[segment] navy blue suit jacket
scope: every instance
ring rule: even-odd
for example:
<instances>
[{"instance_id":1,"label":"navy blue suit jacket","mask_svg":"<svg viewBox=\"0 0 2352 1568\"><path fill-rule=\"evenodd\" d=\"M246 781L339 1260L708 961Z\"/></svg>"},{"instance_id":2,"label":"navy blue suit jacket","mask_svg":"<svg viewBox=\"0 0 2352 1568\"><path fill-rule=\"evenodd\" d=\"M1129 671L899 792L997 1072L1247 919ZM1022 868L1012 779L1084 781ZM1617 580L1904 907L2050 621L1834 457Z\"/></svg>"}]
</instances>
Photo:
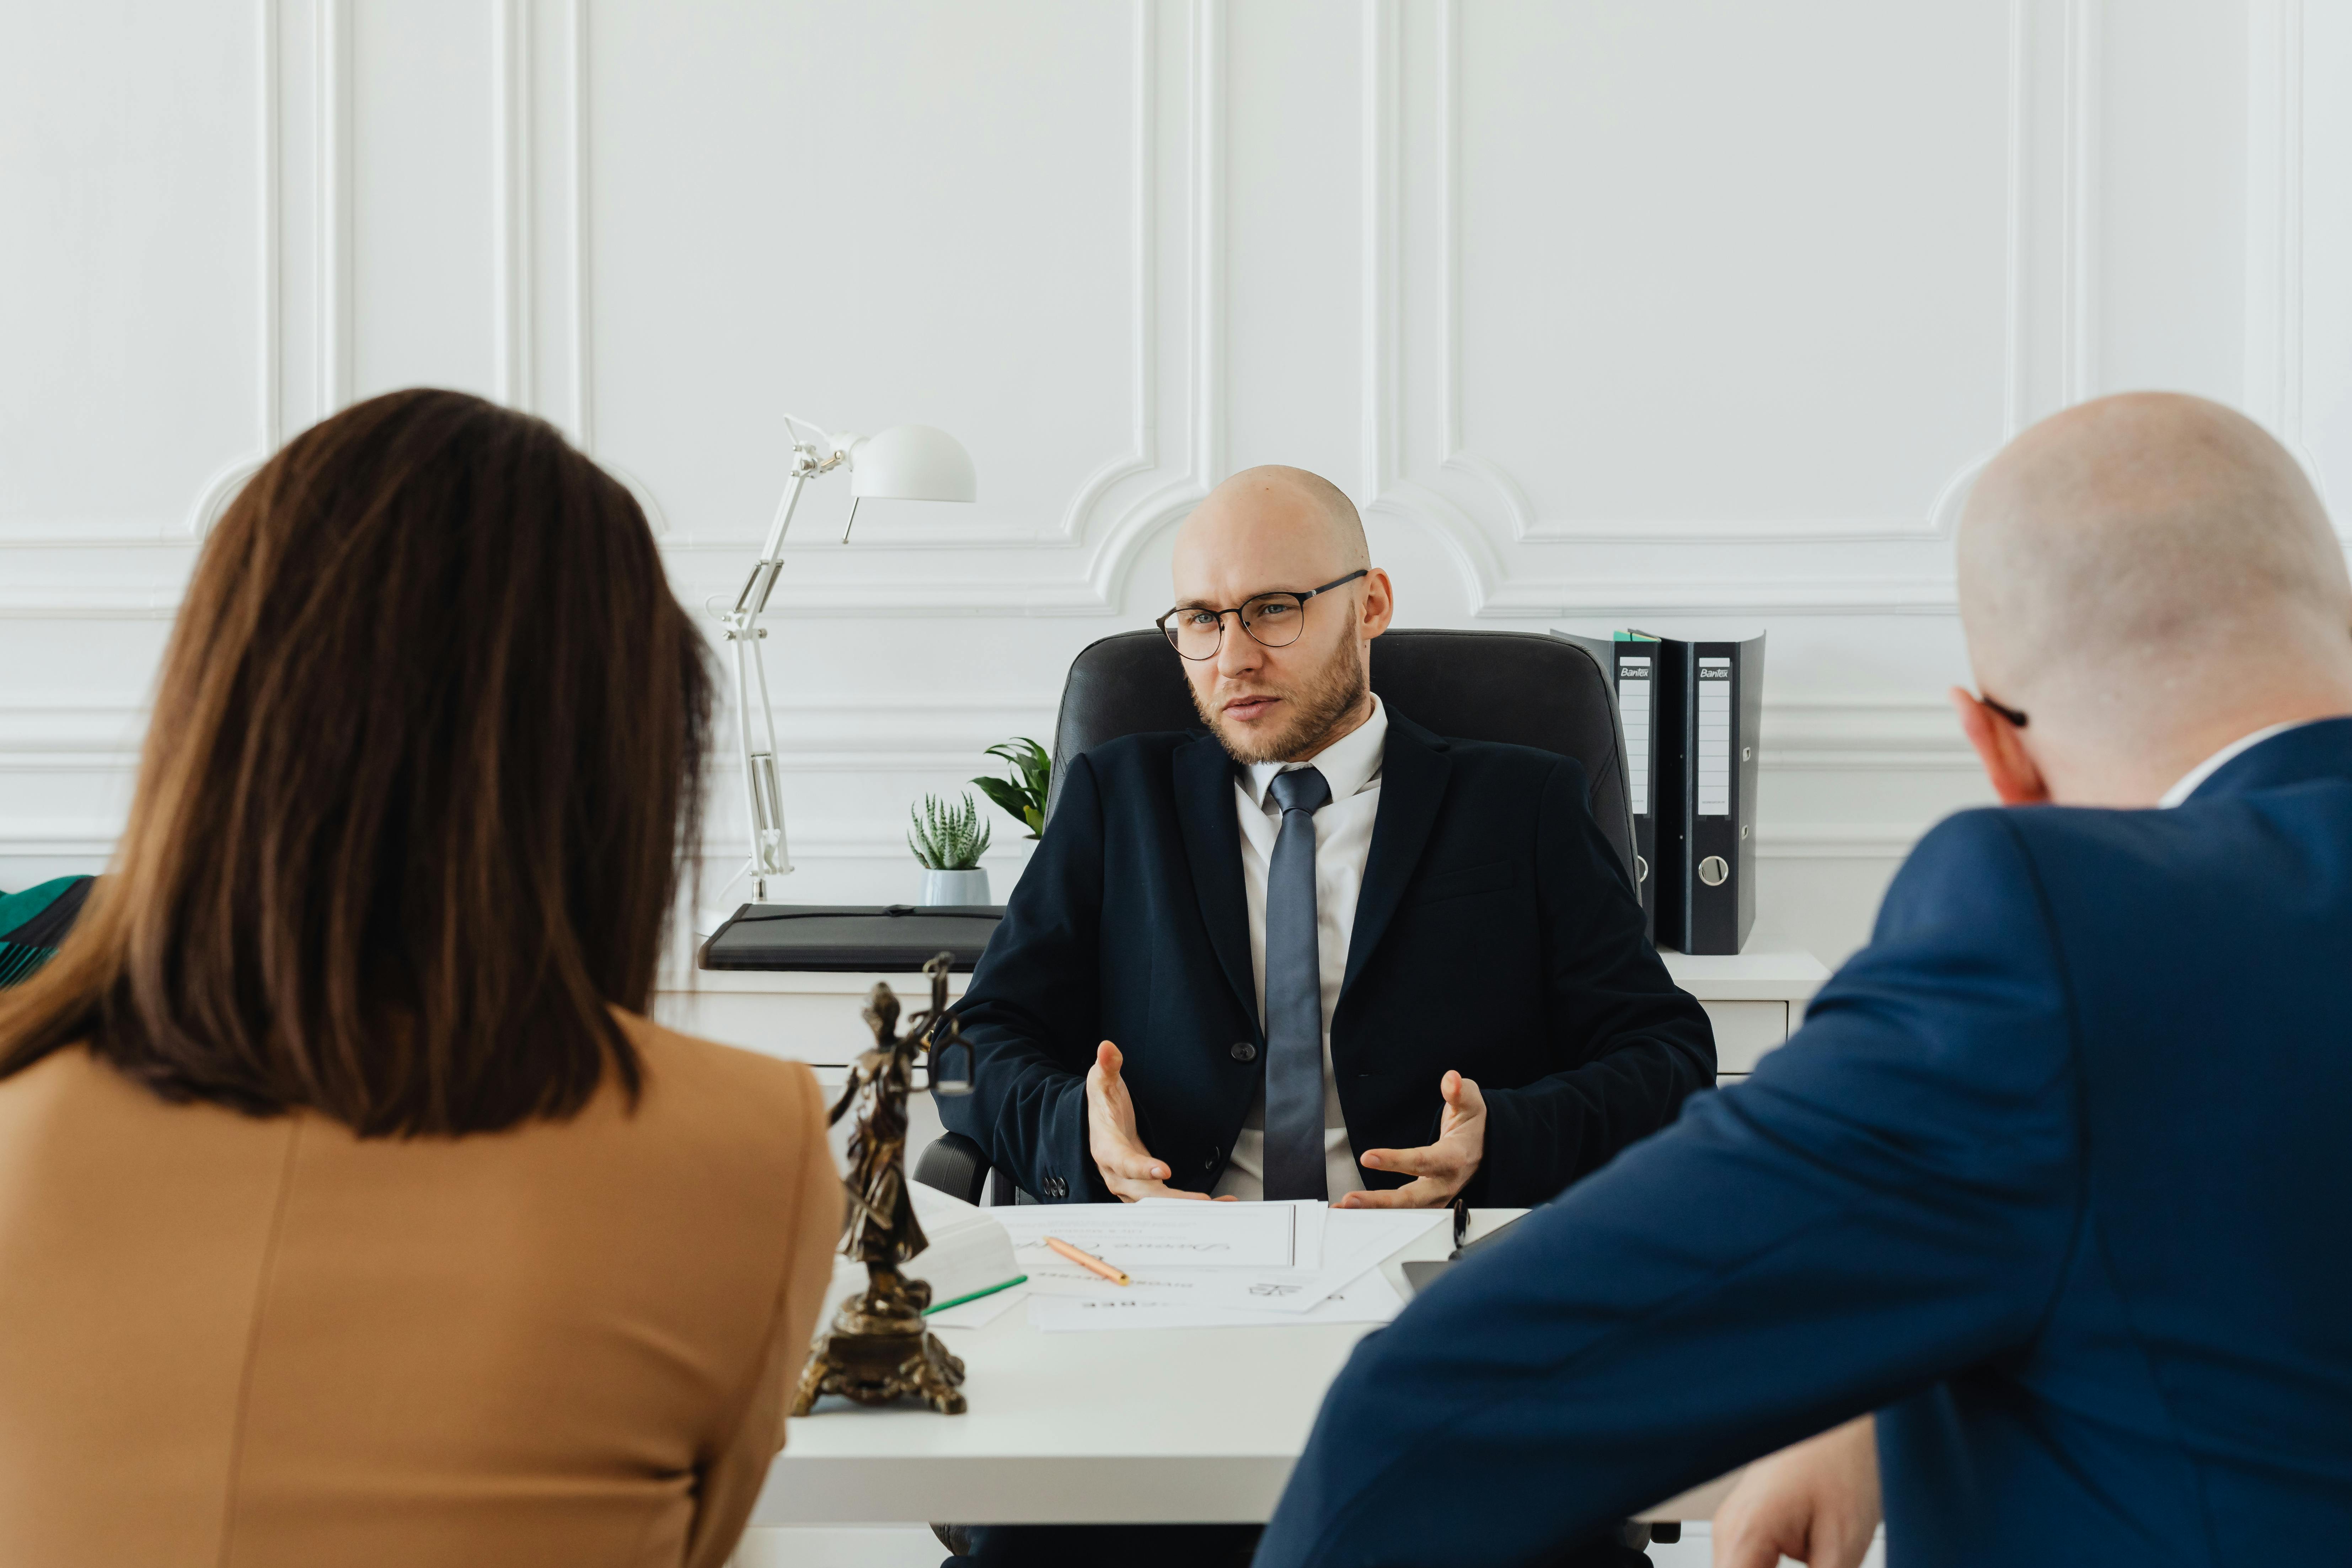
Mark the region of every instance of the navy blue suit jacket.
<instances>
[{"instance_id":1,"label":"navy blue suit jacket","mask_svg":"<svg viewBox=\"0 0 2352 1568\"><path fill-rule=\"evenodd\" d=\"M1899 1564L2196 1564L2341 1561L2352 1545L2352 719L2291 730L2233 758L2177 810L1973 810L1926 837L1887 894L1874 940L1818 996L1805 1027L1743 1085L1696 1099L1678 1123L1521 1223L1522 1235L1454 1269L1357 1352L1332 1391L1258 1556L1259 1565L1516 1563L1782 1445L1875 1408L1890 1544Z\"/></svg>"},{"instance_id":2,"label":"navy blue suit jacket","mask_svg":"<svg viewBox=\"0 0 2352 1568\"><path fill-rule=\"evenodd\" d=\"M1673 1120L1685 1097L1713 1082L1712 1033L1699 1005L1674 984L1651 945L1620 862L1591 817L1582 770L1568 758L1528 748L1441 739L1391 710L1381 789L1330 1037L1333 1069L1353 1148L1422 1146L1436 1135L1444 1071L1456 1068L1480 1084L1489 1110L1484 1163L1469 1190L1473 1203L1534 1205ZM1206 731L1130 735L1069 760L1059 805L958 1009L974 1052L973 1094L937 1101L945 1124L977 1140L1024 1190L1047 1201L1108 1201L1089 1152L1083 1077L1103 1038L1118 1044L1144 1145L1172 1169L1171 1185L1206 1192L1221 1174L1265 1070L1249 939L1232 761ZM1367 1186L1402 1185L1396 1173L1364 1172Z\"/></svg>"}]
</instances>

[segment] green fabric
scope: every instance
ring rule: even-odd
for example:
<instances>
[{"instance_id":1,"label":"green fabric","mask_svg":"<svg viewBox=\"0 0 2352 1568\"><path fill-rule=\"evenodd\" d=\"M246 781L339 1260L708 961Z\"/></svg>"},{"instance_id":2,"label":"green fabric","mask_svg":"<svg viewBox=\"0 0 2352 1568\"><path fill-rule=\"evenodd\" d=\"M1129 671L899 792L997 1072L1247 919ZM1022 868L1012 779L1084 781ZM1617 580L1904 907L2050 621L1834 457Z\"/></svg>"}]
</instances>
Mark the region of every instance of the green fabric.
<instances>
[{"instance_id":1,"label":"green fabric","mask_svg":"<svg viewBox=\"0 0 2352 1568\"><path fill-rule=\"evenodd\" d=\"M0 894L0 937L15 931L33 921L65 894L87 879L80 876L69 876L48 880L16 895ZM55 952L52 945L0 940L0 988L23 981L37 969Z\"/></svg>"},{"instance_id":2,"label":"green fabric","mask_svg":"<svg viewBox=\"0 0 2352 1568\"><path fill-rule=\"evenodd\" d=\"M5 942L0 942L0 988L10 986L29 976L53 953L53 949Z\"/></svg>"},{"instance_id":3,"label":"green fabric","mask_svg":"<svg viewBox=\"0 0 2352 1568\"><path fill-rule=\"evenodd\" d=\"M10 932L27 922L46 910L70 888L83 879L79 876L67 876L43 882L17 894L0 893L0 934Z\"/></svg>"}]
</instances>

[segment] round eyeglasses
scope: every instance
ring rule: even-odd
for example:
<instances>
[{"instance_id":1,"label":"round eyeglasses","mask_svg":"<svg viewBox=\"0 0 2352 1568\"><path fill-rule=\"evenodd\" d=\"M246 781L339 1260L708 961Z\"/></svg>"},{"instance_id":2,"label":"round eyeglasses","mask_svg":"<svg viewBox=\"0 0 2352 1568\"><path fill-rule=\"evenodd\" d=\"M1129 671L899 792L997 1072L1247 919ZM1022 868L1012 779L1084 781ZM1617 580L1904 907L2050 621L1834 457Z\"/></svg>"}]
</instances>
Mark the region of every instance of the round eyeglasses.
<instances>
[{"instance_id":1,"label":"round eyeglasses","mask_svg":"<svg viewBox=\"0 0 2352 1568\"><path fill-rule=\"evenodd\" d=\"M1368 575L1369 569L1360 569L1339 579L1307 591L1272 591L1254 595L1238 606L1216 610L1204 605L1182 606L1167 611L1156 623L1176 652L1189 660L1201 661L1214 657L1221 647L1226 616L1234 616L1245 633L1265 647L1282 647L1296 642L1303 631L1306 601Z\"/></svg>"}]
</instances>

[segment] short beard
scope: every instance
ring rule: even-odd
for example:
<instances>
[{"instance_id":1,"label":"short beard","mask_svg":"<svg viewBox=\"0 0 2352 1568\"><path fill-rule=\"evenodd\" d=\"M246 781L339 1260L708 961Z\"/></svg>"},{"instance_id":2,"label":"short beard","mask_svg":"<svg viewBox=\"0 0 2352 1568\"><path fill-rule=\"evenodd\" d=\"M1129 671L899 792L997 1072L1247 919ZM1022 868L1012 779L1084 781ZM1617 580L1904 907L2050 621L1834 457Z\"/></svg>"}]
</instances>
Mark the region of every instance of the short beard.
<instances>
[{"instance_id":1,"label":"short beard","mask_svg":"<svg viewBox=\"0 0 2352 1568\"><path fill-rule=\"evenodd\" d=\"M1197 689L1187 683L1197 712L1234 761L1244 765L1291 761L1320 750L1341 722L1360 705L1368 691L1362 659L1352 639L1343 639L1329 660L1309 676L1299 690L1281 694L1296 710L1290 722L1270 736L1255 737L1234 733L1220 714L1206 708Z\"/></svg>"}]
</instances>

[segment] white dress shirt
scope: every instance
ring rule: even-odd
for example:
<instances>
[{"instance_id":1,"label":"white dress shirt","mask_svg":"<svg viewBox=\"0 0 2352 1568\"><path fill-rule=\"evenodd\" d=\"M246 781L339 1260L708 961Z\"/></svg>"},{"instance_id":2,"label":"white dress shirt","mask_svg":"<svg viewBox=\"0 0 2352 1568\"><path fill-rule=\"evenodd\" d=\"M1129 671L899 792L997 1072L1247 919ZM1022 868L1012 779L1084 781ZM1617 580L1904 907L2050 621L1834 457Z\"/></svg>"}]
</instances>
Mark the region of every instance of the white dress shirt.
<instances>
[{"instance_id":1,"label":"white dress shirt","mask_svg":"<svg viewBox=\"0 0 2352 1568\"><path fill-rule=\"evenodd\" d=\"M1330 1026L1346 968L1354 917L1378 811L1387 723L1384 709L1375 695L1371 715L1362 725L1306 762L1255 764L1235 778L1234 799L1238 817L1255 997L1263 1027L1265 973L1266 907L1270 861L1282 826L1282 812L1270 795L1271 781L1280 773L1310 765L1321 773L1330 790L1330 802L1314 814L1319 983L1321 1003L1327 1190L1332 1200L1364 1186L1343 1121L1330 1055ZM1213 1194L1252 1201L1263 1198L1265 1094L1263 1081Z\"/></svg>"},{"instance_id":2,"label":"white dress shirt","mask_svg":"<svg viewBox=\"0 0 2352 1568\"><path fill-rule=\"evenodd\" d=\"M2268 726L2243 736L2219 750L2177 781L2158 801L2158 808L2175 807L2186 801L2213 773L2242 752L2278 734L2315 721L2290 721Z\"/></svg>"}]
</instances>

